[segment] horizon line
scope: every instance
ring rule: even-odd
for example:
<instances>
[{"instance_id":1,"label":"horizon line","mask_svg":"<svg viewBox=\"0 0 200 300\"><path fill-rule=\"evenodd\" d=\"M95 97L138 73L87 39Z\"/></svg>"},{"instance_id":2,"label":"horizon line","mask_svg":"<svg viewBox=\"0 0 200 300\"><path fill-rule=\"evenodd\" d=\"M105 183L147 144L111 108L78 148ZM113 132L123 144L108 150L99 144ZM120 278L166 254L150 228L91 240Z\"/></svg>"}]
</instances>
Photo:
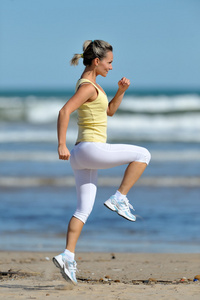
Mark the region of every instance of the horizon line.
<instances>
[{"instance_id":1,"label":"horizon line","mask_svg":"<svg viewBox=\"0 0 200 300\"><path fill-rule=\"evenodd\" d=\"M23 96L43 94L49 96L47 95L60 94L69 94L74 93L74 87L49 87L45 86L43 87L12 87L0 88L0 96ZM195 93L200 94L200 87L184 87L176 86L178 87L170 86L162 86L164 87L158 86L159 87L154 86L148 87L149 86L146 86L142 87L132 88L126 91L126 94L147 94L147 92L158 95L158 94L163 93L172 94L188 94ZM107 94L112 94L116 92L116 89L112 87L106 86L104 87L105 91L108 89Z\"/></svg>"}]
</instances>

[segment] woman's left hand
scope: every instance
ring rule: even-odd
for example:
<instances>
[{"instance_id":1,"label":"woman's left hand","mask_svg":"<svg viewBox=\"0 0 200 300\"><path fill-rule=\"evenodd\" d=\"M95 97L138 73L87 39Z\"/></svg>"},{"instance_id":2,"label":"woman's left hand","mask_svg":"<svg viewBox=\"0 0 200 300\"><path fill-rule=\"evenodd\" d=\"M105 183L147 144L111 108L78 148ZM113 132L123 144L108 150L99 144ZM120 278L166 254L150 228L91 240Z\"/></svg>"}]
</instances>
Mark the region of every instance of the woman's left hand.
<instances>
[{"instance_id":1,"label":"woman's left hand","mask_svg":"<svg viewBox=\"0 0 200 300\"><path fill-rule=\"evenodd\" d=\"M123 91L124 92L129 88L130 84L130 80L124 77L118 82L118 84L120 91Z\"/></svg>"}]
</instances>

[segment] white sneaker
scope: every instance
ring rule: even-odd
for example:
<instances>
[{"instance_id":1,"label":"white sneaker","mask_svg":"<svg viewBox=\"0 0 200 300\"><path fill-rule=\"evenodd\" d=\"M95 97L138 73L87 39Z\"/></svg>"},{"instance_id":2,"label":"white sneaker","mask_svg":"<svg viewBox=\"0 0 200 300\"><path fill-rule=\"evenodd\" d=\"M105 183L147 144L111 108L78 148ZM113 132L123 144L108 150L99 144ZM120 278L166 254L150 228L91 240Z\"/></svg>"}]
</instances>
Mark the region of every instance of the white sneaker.
<instances>
[{"instance_id":1,"label":"white sneaker","mask_svg":"<svg viewBox=\"0 0 200 300\"><path fill-rule=\"evenodd\" d=\"M133 206L129 203L129 201L126 197L122 200L118 201L114 195L108 199L108 200L104 202L104 205L111 210L116 212L121 216L125 218L130 221L136 221L136 216L134 215L130 212L130 208L134 210Z\"/></svg>"},{"instance_id":2,"label":"white sneaker","mask_svg":"<svg viewBox=\"0 0 200 300\"><path fill-rule=\"evenodd\" d=\"M76 273L76 262L75 260L73 261L72 262L66 259L66 255L63 253L53 257L52 262L59 268L62 275L64 279L71 282L76 285L77 284Z\"/></svg>"}]
</instances>

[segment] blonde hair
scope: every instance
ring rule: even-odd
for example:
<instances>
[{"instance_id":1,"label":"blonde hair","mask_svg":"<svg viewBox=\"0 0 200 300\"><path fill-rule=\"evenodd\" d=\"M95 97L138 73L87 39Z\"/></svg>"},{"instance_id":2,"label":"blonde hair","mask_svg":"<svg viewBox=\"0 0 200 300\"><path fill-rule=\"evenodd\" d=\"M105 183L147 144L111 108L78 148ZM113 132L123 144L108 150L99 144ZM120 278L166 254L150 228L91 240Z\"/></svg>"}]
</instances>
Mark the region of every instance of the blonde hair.
<instances>
[{"instance_id":1,"label":"blonde hair","mask_svg":"<svg viewBox=\"0 0 200 300\"><path fill-rule=\"evenodd\" d=\"M80 57L81 58L83 58L83 63L85 66L89 66L92 64L92 60L98 57L101 60L105 57L108 51L113 51L113 47L108 43L102 40L93 40L95 41L90 40L86 40L83 45L83 53L81 54L74 54L73 58L71 60L71 65L78 65Z\"/></svg>"}]
</instances>

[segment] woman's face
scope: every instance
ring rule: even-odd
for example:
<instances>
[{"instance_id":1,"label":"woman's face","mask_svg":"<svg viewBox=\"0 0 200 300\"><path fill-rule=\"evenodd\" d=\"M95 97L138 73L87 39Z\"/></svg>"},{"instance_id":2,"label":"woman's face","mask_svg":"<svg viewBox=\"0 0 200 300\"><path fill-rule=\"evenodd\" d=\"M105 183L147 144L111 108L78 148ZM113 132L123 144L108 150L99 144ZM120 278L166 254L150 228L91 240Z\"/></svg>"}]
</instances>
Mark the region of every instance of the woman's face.
<instances>
[{"instance_id":1,"label":"woman's face","mask_svg":"<svg viewBox=\"0 0 200 300\"><path fill-rule=\"evenodd\" d=\"M108 73L109 70L112 70L113 55L112 51L108 51L105 57L101 60L99 60L98 66L96 68L97 75L102 75L100 76L106 77Z\"/></svg>"}]
</instances>

